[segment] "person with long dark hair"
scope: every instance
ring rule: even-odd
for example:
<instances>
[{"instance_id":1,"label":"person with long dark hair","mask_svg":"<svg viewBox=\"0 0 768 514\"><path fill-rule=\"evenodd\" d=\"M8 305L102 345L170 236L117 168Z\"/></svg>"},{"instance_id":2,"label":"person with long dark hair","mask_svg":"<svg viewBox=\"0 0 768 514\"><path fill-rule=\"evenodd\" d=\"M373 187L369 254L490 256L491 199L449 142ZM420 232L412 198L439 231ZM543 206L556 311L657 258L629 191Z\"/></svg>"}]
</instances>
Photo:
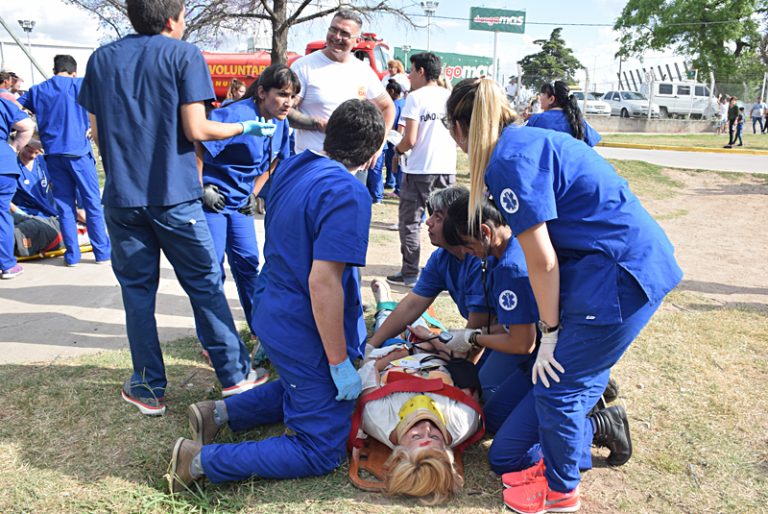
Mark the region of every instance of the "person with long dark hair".
<instances>
[{"instance_id":1,"label":"person with long dark hair","mask_svg":"<svg viewBox=\"0 0 768 514\"><path fill-rule=\"evenodd\" d=\"M529 126L555 130L567 133L593 147L601 140L601 136L590 126L583 116L576 99L570 92L568 85L562 81L556 81L552 83L547 83L541 86L539 97L543 111L530 117L527 124Z\"/></svg>"},{"instance_id":2,"label":"person with long dark hair","mask_svg":"<svg viewBox=\"0 0 768 514\"><path fill-rule=\"evenodd\" d=\"M532 371L533 396L539 428L540 452L531 451L505 479L504 505L520 513L573 512L579 508L580 463L586 429L601 441L609 435L615 440L624 440L617 450L630 443L627 417L617 410L588 423L586 414L595 405L608 382L611 369L655 313L665 296L680 282L683 274L674 258L674 248L664 232L609 163L590 148L566 134L538 128L512 126L516 117L498 85L487 79L465 79L454 88L448 101L446 123L460 148L469 154L471 189L469 207L470 224L479 218L486 189L496 200L505 219L523 251L539 315L540 343ZM627 452L612 453L607 463L618 465L628 457Z\"/></svg>"},{"instance_id":3,"label":"person with long dark hair","mask_svg":"<svg viewBox=\"0 0 768 514\"><path fill-rule=\"evenodd\" d=\"M290 154L287 116L300 89L300 83L295 73L286 64L274 64L264 70L257 81L251 84L243 97L211 112L209 118L214 121L231 123L262 118L275 124L275 132L270 136L255 137L247 135L238 135L228 139L196 143L197 152L203 163L203 201L206 220L211 233L219 265L224 276L224 258L226 254L246 318L250 320L253 298L259 271L259 253L253 217L256 213L257 197L264 183L278 161L287 159Z\"/></svg>"}]
</instances>

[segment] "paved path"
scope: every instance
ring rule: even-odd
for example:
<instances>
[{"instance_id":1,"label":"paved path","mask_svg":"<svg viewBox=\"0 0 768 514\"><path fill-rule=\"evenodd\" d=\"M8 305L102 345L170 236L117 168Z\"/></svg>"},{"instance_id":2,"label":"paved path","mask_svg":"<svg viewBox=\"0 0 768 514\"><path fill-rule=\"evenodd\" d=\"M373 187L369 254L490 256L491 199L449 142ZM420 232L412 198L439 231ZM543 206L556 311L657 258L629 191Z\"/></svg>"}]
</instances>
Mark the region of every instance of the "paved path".
<instances>
[{"instance_id":1,"label":"paved path","mask_svg":"<svg viewBox=\"0 0 768 514\"><path fill-rule=\"evenodd\" d=\"M718 153L692 152L659 150L645 150L621 148L596 147L597 152L606 158L628 160L639 160L662 166L691 169L698 169L731 172L764 173L768 174L768 156L760 155L753 155Z\"/></svg>"},{"instance_id":2,"label":"paved path","mask_svg":"<svg viewBox=\"0 0 768 514\"><path fill-rule=\"evenodd\" d=\"M109 265L96 265L92 253L85 253L79 267L65 268L62 257L24 262L24 274L10 280L0 280L0 363L50 361L59 357L75 356L107 349L127 348L127 336L120 288ZM157 297L156 318L161 341L170 341L195 334L191 306L168 261L163 258L161 264L160 284ZM229 271L225 291L238 328L244 327L245 319ZM263 221L260 216L256 223L259 242L263 243Z\"/></svg>"}]
</instances>

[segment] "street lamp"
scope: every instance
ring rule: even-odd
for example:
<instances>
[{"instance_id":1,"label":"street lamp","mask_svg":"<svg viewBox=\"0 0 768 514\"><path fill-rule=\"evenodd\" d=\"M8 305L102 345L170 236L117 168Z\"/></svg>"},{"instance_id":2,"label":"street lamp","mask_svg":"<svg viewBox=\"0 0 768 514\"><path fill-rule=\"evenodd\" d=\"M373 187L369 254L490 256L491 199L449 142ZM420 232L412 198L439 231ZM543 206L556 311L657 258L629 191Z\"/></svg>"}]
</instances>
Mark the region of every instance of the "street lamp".
<instances>
[{"instance_id":1,"label":"street lamp","mask_svg":"<svg viewBox=\"0 0 768 514\"><path fill-rule=\"evenodd\" d=\"M34 20L18 20L19 24L27 36L28 51L31 57L32 53L31 48L30 35L36 23ZM31 71L30 80L30 87L34 82L34 66L30 57L30 73Z\"/></svg>"},{"instance_id":2,"label":"street lamp","mask_svg":"<svg viewBox=\"0 0 768 514\"><path fill-rule=\"evenodd\" d=\"M405 44L401 47L404 54L404 64L407 68L409 66L408 55L411 49L411 45Z\"/></svg>"},{"instance_id":3,"label":"street lamp","mask_svg":"<svg viewBox=\"0 0 768 514\"><path fill-rule=\"evenodd\" d=\"M431 50L430 49L430 35L431 21L431 17L434 16L439 5L439 1L427 0L429 1L421 1L421 6L424 11L426 16L428 20L427 27L427 51Z\"/></svg>"}]
</instances>

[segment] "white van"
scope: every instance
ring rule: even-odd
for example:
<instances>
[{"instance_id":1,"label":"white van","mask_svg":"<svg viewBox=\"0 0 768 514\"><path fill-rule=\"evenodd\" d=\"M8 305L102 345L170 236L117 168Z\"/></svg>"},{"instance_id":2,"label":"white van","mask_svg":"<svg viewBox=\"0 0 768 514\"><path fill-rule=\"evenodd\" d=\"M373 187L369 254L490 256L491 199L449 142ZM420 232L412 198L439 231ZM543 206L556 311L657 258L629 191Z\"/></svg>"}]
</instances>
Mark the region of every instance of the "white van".
<instances>
[{"instance_id":1,"label":"white van","mask_svg":"<svg viewBox=\"0 0 768 514\"><path fill-rule=\"evenodd\" d=\"M706 85L689 81L653 81L651 92L648 83L643 83L640 90L647 95L652 96L652 101L659 105L661 118L676 117L709 118L718 111L716 99L712 98L710 88Z\"/></svg>"}]
</instances>

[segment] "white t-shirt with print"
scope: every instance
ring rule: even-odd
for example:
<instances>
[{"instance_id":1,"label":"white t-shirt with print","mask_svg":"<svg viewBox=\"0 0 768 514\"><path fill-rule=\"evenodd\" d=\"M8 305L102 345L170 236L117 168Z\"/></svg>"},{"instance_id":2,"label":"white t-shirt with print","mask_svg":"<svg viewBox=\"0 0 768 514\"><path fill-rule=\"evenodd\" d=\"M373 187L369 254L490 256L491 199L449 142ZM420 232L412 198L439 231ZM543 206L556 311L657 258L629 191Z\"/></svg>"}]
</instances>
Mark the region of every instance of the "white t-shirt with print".
<instances>
[{"instance_id":1,"label":"white t-shirt with print","mask_svg":"<svg viewBox=\"0 0 768 514\"><path fill-rule=\"evenodd\" d=\"M404 126L407 119L418 121L417 140L407 160L401 160L403 172L411 174L456 174L456 145L448 130L443 126L442 119L446 113L446 103L451 91L439 86L424 86L409 94L402 110L399 124Z\"/></svg>"},{"instance_id":2,"label":"white t-shirt with print","mask_svg":"<svg viewBox=\"0 0 768 514\"><path fill-rule=\"evenodd\" d=\"M291 68L298 76L301 87L299 112L313 117L327 120L338 106L346 100L355 99L374 99L386 93L376 73L368 66L356 58L351 58L348 62L341 63L331 60L319 50L295 61ZM295 141L297 154L306 149L322 152L325 134L321 132L296 129Z\"/></svg>"}]
</instances>

